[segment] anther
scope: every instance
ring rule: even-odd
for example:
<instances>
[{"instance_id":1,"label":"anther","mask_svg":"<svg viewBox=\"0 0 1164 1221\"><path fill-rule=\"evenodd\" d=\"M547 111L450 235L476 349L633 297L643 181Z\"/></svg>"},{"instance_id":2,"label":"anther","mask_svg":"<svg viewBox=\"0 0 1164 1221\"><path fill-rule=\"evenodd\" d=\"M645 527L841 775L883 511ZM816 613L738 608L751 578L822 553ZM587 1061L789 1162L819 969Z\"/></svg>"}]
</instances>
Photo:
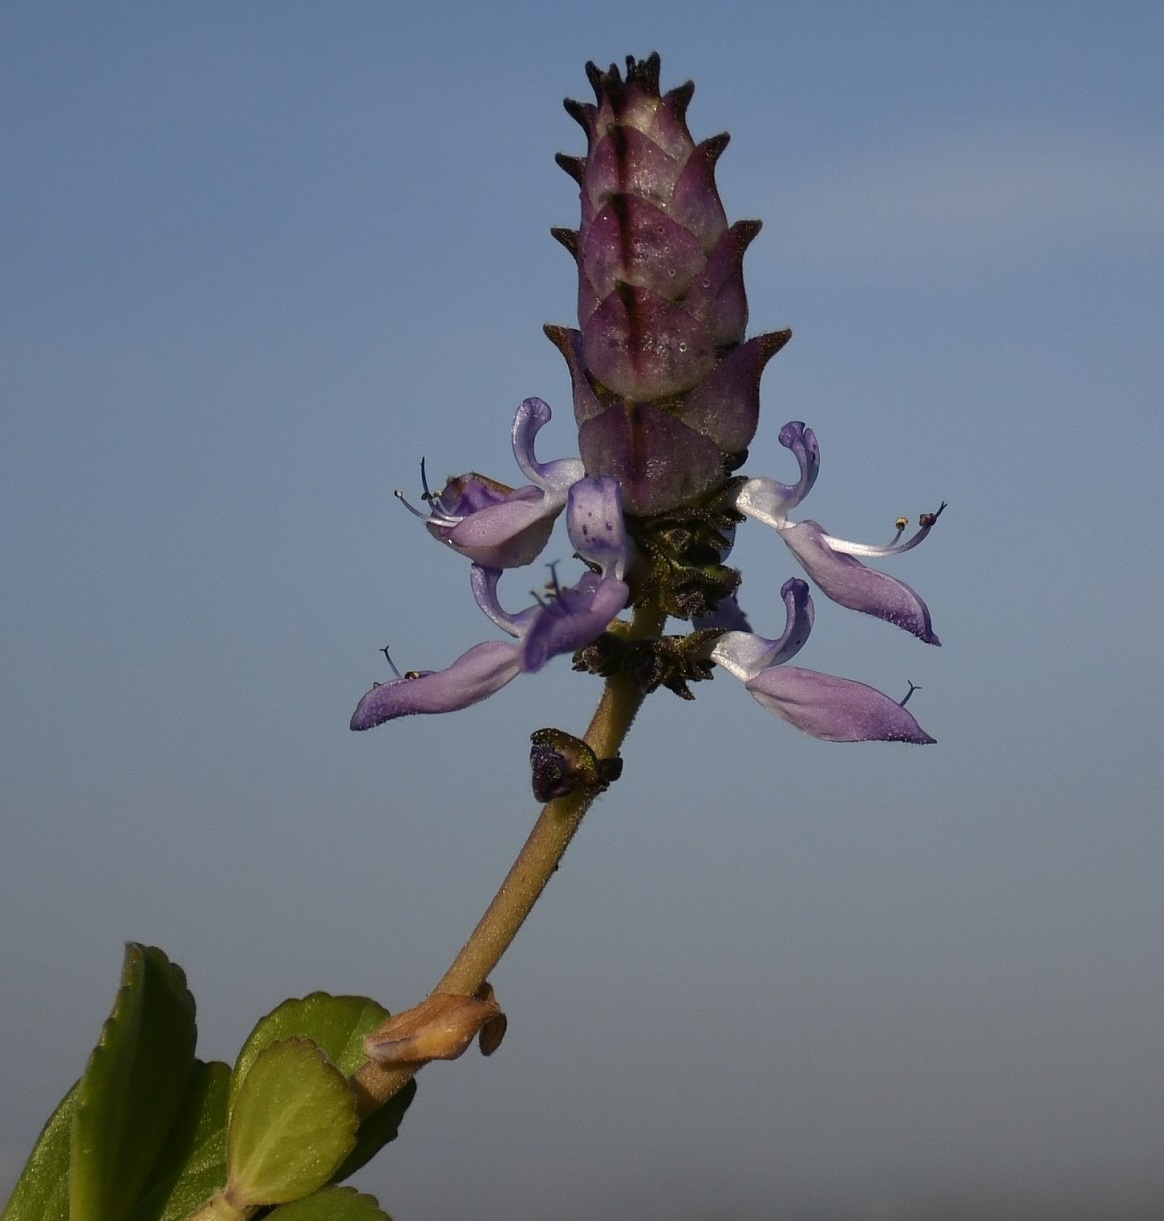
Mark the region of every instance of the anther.
<instances>
[{"instance_id":1,"label":"anther","mask_svg":"<svg viewBox=\"0 0 1164 1221\"><path fill-rule=\"evenodd\" d=\"M430 515L425 513L411 505L401 490L397 489L393 494L404 506L410 513L417 517L427 520Z\"/></svg>"}]
</instances>

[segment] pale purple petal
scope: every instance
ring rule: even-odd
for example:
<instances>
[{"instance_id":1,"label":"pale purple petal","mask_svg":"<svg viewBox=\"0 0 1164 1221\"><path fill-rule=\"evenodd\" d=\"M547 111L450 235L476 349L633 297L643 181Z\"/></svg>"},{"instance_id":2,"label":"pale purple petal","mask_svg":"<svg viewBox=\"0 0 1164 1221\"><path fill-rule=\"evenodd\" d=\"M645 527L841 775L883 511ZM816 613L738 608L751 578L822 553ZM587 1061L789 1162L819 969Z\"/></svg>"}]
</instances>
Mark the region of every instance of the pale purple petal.
<instances>
[{"instance_id":1,"label":"pale purple petal","mask_svg":"<svg viewBox=\"0 0 1164 1221\"><path fill-rule=\"evenodd\" d=\"M598 566L604 575L613 575L621 580L629 563L630 546L622 511L621 491L618 481L609 477L581 479L570 488L568 496L567 527L570 539L578 554L585 561Z\"/></svg>"},{"instance_id":2,"label":"pale purple petal","mask_svg":"<svg viewBox=\"0 0 1164 1221\"><path fill-rule=\"evenodd\" d=\"M765 670L745 684L747 688L764 708L801 730L819 739L836 742L873 741L897 741L930 745L936 740L925 733L907 710L889 697L865 684L796 667L783 666Z\"/></svg>"},{"instance_id":3,"label":"pale purple petal","mask_svg":"<svg viewBox=\"0 0 1164 1221\"><path fill-rule=\"evenodd\" d=\"M829 598L847 608L872 615L909 631L924 642L940 646L940 641L933 631L928 608L914 590L904 583L883 573L866 567L853 557L836 552L828 546L824 529L815 521L807 520L781 529L780 535L811 578Z\"/></svg>"},{"instance_id":4,"label":"pale purple petal","mask_svg":"<svg viewBox=\"0 0 1164 1221\"><path fill-rule=\"evenodd\" d=\"M781 592L786 608L786 625L781 637L774 641L747 631L730 631L718 639L709 658L746 683L765 669L788 662L803 646L811 631L814 615L813 607L807 584L799 579L793 578L784 583Z\"/></svg>"},{"instance_id":5,"label":"pale purple petal","mask_svg":"<svg viewBox=\"0 0 1164 1221\"><path fill-rule=\"evenodd\" d=\"M778 439L796 458L801 471L797 484L789 485L768 478L756 478L746 481L737 492L734 504L737 510L779 530L787 526L787 513L798 506L811 490L819 472L820 457L818 443L812 430L799 421L791 421L782 428Z\"/></svg>"},{"instance_id":6,"label":"pale purple petal","mask_svg":"<svg viewBox=\"0 0 1164 1221\"><path fill-rule=\"evenodd\" d=\"M360 701L349 724L352 730L366 730L390 720L409 715L442 713L463 709L489 697L515 678L521 671L519 646L503 641L491 641L474 646L444 670L423 672L414 677L402 677L374 686Z\"/></svg>"},{"instance_id":7,"label":"pale purple petal","mask_svg":"<svg viewBox=\"0 0 1164 1221\"><path fill-rule=\"evenodd\" d=\"M534 443L538 432L551 418L551 409L542 399L534 397L524 400L516 412L512 432L512 442L515 459L525 475L554 501L564 503L564 492L574 483L585 475L585 469L581 459L564 459L545 464L538 463L534 455Z\"/></svg>"},{"instance_id":8,"label":"pale purple petal","mask_svg":"<svg viewBox=\"0 0 1164 1221\"><path fill-rule=\"evenodd\" d=\"M510 614L501 607L497 595L498 583L503 571L474 564L471 569L471 590L479 607L495 625L514 637L522 637L541 608L539 603L516 614Z\"/></svg>"},{"instance_id":9,"label":"pale purple petal","mask_svg":"<svg viewBox=\"0 0 1164 1221\"><path fill-rule=\"evenodd\" d=\"M475 511L451 528L429 524L430 531L454 550L482 566L503 569L528 565L541 553L552 532L554 520L562 505L552 507L539 489L528 487L515 490L506 500Z\"/></svg>"},{"instance_id":10,"label":"pale purple petal","mask_svg":"<svg viewBox=\"0 0 1164 1221\"><path fill-rule=\"evenodd\" d=\"M596 639L625 606L629 597L629 587L615 576L601 578L595 573L586 573L576 586L561 589L539 609L521 643L521 668L528 672L537 672L554 656L574 652Z\"/></svg>"}]
</instances>

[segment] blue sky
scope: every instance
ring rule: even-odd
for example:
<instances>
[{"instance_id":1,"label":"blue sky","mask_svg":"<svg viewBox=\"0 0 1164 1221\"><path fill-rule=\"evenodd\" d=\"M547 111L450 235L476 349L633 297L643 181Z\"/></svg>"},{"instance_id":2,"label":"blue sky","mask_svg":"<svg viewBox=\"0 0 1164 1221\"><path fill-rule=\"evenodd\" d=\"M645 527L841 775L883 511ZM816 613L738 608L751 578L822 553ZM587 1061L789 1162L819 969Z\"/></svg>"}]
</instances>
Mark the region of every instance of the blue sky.
<instances>
[{"instance_id":1,"label":"blue sky","mask_svg":"<svg viewBox=\"0 0 1164 1221\"><path fill-rule=\"evenodd\" d=\"M0 647L1 701L0 1188L11 1182L40 1124L79 1071L113 997L123 940L159 943L186 968L199 1003L202 1054L230 1059L260 1013L315 988L372 994L394 1009L421 1000L470 930L531 824L526 735L539 726L584 727L599 687L561 662L468 712L349 734L350 709L383 668L383 643L403 668L441 667L491 631L469 597L464 566L431 541L390 495L417 489L420 457L437 476L475 469L515 482L507 429L517 402L536 393L556 408L538 454L574 453L567 373L539 328L572 321L572 263L546 230L575 221L576 189L551 158L583 147L560 98L589 96L582 65L660 50L665 84L697 81L689 118L696 137L731 130L718 178L729 216L765 220L746 262L752 330L792 326L795 338L769 367L749 473L789 477L779 425L803 418L818 432L824 460L810 509L834 534L879 542L895 517L951 502L934 536L891 568L928 599L941 650L822 602L803 664L904 693L939 745L925 749L818 744L769 717L725 674L688 703L652 697L625 750L625 776L592 812L531 922L493 978L511 1025L500 1053L428 1069L400 1140L359 1178L400 1221L459 1216L584 1218L1047 1216L1071 1203L1117 1218L1164 1207L1162 784L1161 492L1164 289L1164 11L1155 5L700 4L466 5L14 3L0 15ZM756 628L779 628L778 587L796 568L777 538L752 523L734 551ZM513 604L541 576L510 576Z\"/></svg>"}]
</instances>

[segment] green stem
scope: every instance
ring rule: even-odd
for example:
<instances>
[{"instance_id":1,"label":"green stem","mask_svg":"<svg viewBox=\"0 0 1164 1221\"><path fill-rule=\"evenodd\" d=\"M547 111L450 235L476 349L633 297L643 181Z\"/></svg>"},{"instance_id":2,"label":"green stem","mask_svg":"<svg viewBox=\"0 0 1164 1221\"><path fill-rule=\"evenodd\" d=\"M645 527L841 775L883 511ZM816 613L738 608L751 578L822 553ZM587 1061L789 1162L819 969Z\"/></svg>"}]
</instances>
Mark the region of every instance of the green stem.
<instances>
[{"instance_id":1,"label":"green stem","mask_svg":"<svg viewBox=\"0 0 1164 1221\"><path fill-rule=\"evenodd\" d=\"M470 997L484 984L523 924L556 868L594 798L594 793L585 791L561 797L544 806L515 862L469 938L433 991ZM600 760L617 754L645 698L640 688L625 674L616 674L607 680L597 709L583 738ZM373 1112L399 1090L416 1073L418 1065L383 1065L369 1059L350 1079L364 1115ZM627 635L633 639L658 638L667 617L653 601L636 610Z\"/></svg>"}]
</instances>

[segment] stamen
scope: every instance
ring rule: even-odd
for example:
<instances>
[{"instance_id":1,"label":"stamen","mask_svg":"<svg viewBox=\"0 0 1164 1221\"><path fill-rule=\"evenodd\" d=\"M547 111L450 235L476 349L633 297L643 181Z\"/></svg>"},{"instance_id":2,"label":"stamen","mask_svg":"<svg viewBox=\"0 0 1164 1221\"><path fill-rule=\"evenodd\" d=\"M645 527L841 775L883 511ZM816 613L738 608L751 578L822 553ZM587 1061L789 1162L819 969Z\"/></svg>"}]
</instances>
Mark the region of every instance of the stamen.
<instances>
[{"instance_id":1,"label":"stamen","mask_svg":"<svg viewBox=\"0 0 1164 1221\"><path fill-rule=\"evenodd\" d=\"M546 564L550 571L550 578L540 590L529 590L530 594L535 600L539 606L543 608L560 596L561 588L556 571L559 560Z\"/></svg>"},{"instance_id":2,"label":"stamen","mask_svg":"<svg viewBox=\"0 0 1164 1221\"><path fill-rule=\"evenodd\" d=\"M404 506L413 515L426 520L430 519L430 514L417 509L407 500L402 490L396 489L393 494Z\"/></svg>"},{"instance_id":3,"label":"stamen","mask_svg":"<svg viewBox=\"0 0 1164 1221\"><path fill-rule=\"evenodd\" d=\"M909 688L905 697L899 702L899 706L904 708L908 702L914 691L922 689L919 685L914 684L911 680L907 680Z\"/></svg>"},{"instance_id":4,"label":"stamen","mask_svg":"<svg viewBox=\"0 0 1164 1221\"><path fill-rule=\"evenodd\" d=\"M902 544L897 541L907 522L905 518L897 518L898 533L889 545L881 546L857 543L835 538L826 534L822 536L823 540L831 549L840 553L856 556L881 557L903 553L915 547L922 542L931 530L948 504L943 501L938 510L932 513L922 513L918 519L919 529Z\"/></svg>"},{"instance_id":5,"label":"stamen","mask_svg":"<svg viewBox=\"0 0 1164 1221\"><path fill-rule=\"evenodd\" d=\"M387 663L397 678L406 677L402 675L391 658L389 651L390 646L383 646L380 650L384 655Z\"/></svg>"},{"instance_id":6,"label":"stamen","mask_svg":"<svg viewBox=\"0 0 1164 1221\"><path fill-rule=\"evenodd\" d=\"M453 526L459 526L464 520L442 509L432 508L426 513L409 503L403 492L398 488L393 494L414 517L435 526L447 526L450 531ZM424 495L420 497L421 501L429 501L436 506L441 503L441 498L434 492L430 492L426 486Z\"/></svg>"},{"instance_id":7,"label":"stamen","mask_svg":"<svg viewBox=\"0 0 1164 1221\"><path fill-rule=\"evenodd\" d=\"M896 519L895 524L896 532L892 539L885 546L892 547L896 545L900 539L908 522L909 518L901 516Z\"/></svg>"}]
</instances>

